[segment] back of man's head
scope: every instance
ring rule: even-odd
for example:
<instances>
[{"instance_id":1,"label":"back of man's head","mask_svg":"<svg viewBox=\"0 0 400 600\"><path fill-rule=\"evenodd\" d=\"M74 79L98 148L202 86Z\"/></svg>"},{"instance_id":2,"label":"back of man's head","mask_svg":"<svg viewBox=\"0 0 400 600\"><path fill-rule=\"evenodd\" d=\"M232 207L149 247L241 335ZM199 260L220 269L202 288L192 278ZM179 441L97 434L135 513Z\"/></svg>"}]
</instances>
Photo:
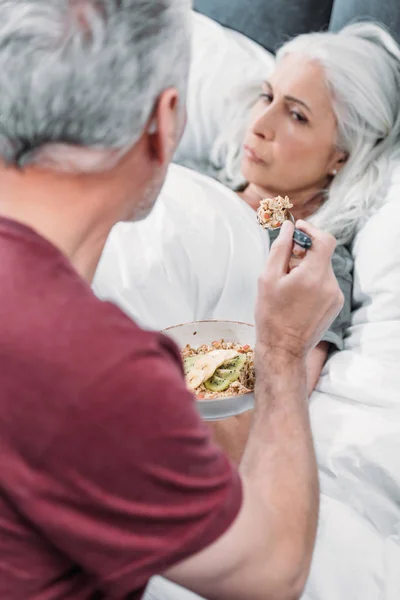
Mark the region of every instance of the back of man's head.
<instances>
[{"instance_id":1,"label":"back of man's head","mask_svg":"<svg viewBox=\"0 0 400 600\"><path fill-rule=\"evenodd\" d=\"M3 0L0 5L0 159L11 165L20 166L47 162L49 155L56 168L87 172L105 168L109 156L123 155L135 144L153 111L160 92L169 87L177 88L183 105L185 96L189 61L190 15L188 0ZM74 156L72 148L96 149L96 153Z\"/></svg>"}]
</instances>

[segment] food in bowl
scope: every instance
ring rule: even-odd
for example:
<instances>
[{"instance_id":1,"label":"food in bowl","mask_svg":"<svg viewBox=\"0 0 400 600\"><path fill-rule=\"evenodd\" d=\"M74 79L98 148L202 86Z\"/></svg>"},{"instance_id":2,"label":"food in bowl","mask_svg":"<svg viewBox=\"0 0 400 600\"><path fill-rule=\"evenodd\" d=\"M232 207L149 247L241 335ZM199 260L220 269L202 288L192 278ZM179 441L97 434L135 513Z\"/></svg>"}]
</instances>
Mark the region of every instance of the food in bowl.
<instances>
[{"instance_id":1,"label":"food in bowl","mask_svg":"<svg viewBox=\"0 0 400 600\"><path fill-rule=\"evenodd\" d=\"M201 400L221 398L246 394L253 391L255 383L254 360L254 350L247 344L243 345L233 342L227 342L222 339L209 345L203 344L195 348L188 344L181 350L185 373L185 377L188 388Z\"/></svg>"},{"instance_id":2,"label":"food in bowl","mask_svg":"<svg viewBox=\"0 0 400 600\"><path fill-rule=\"evenodd\" d=\"M283 197L279 196L273 198L269 198L261 200L260 205L257 211L257 218L259 223L266 229L276 229L282 226L285 221L290 219L290 214L289 209L293 207L289 200L288 196Z\"/></svg>"}]
</instances>

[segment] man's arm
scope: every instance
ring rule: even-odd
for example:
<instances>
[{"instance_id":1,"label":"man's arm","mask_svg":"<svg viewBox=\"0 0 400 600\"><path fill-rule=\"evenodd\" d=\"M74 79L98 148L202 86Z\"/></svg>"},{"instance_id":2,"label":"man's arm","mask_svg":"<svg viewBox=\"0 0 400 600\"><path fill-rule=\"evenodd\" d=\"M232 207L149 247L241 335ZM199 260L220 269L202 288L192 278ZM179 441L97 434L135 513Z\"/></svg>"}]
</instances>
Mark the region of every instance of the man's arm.
<instances>
[{"instance_id":1,"label":"man's arm","mask_svg":"<svg viewBox=\"0 0 400 600\"><path fill-rule=\"evenodd\" d=\"M240 468L244 487L244 500L239 516L229 530L210 547L167 571L166 576L211 600L259 600L269 598L288 600L300 597L309 571L318 517L318 479L308 413L306 357L340 310L343 299L331 267L331 257L335 243L331 236L319 232L302 222L300 227L313 237L313 246L299 267L290 272L289 264L292 247L293 227L288 224L274 245L265 272L260 281L258 303L256 311L257 342L256 351L256 407L250 436Z\"/></svg>"},{"instance_id":2,"label":"man's arm","mask_svg":"<svg viewBox=\"0 0 400 600\"><path fill-rule=\"evenodd\" d=\"M253 416L253 410L221 420L207 422L209 428L213 439L224 451L235 464L239 463L243 455L248 438ZM307 384L308 394L310 397L318 382L322 370L328 356L329 346L329 342L320 342L309 354L307 358Z\"/></svg>"}]
</instances>

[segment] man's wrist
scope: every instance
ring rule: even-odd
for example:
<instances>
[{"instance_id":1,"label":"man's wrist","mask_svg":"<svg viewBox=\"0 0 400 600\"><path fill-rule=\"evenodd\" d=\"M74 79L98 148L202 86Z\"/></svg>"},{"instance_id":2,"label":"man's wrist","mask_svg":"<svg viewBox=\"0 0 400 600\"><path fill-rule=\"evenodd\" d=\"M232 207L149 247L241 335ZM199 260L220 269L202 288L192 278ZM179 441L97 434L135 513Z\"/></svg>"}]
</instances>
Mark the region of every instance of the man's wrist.
<instances>
[{"instance_id":1,"label":"man's wrist","mask_svg":"<svg viewBox=\"0 0 400 600\"><path fill-rule=\"evenodd\" d=\"M292 366L296 368L297 366L301 367L305 366L306 358L306 352L298 350L282 344L277 345L267 344L258 341L255 348L255 358L256 368L267 369L270 371L279 372Z\"/></svg>"},{"instance_id":2,"label":"man's wrist","mask_svg":"<svg viewBox=\"0 0 400 600\"><path fill-rule=\"evenodd\" d=\"M264 347L257 345L255 351L256 384L255 388L256 406L256 412L266 409L269 410L276 406L284 407L289 402L306 402L308 397L307 392L307 377L306 358L302 356L298 356L281 348Z\"/></svg>"}]
</instances>

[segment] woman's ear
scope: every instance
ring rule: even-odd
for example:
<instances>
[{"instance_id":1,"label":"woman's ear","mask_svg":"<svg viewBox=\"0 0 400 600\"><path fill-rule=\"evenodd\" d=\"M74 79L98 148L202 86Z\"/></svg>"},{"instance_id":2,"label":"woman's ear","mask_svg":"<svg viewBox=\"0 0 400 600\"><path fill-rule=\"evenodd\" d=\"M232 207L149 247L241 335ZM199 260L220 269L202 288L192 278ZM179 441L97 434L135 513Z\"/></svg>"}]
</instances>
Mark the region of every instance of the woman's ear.
<instances>
[{"instance_id":1,"label":"woman's ear","mask_svg":"<svg viewBox=\"0 0 400 600\"><path fill-rule=\"evenodd\" d=\"M335 156L331 164L329 169L329 173L331 176L335 176L342 169L346 163L348 159L349 155L346 151L337 150L335 154Z\"/></svg>"}]
</instances>

